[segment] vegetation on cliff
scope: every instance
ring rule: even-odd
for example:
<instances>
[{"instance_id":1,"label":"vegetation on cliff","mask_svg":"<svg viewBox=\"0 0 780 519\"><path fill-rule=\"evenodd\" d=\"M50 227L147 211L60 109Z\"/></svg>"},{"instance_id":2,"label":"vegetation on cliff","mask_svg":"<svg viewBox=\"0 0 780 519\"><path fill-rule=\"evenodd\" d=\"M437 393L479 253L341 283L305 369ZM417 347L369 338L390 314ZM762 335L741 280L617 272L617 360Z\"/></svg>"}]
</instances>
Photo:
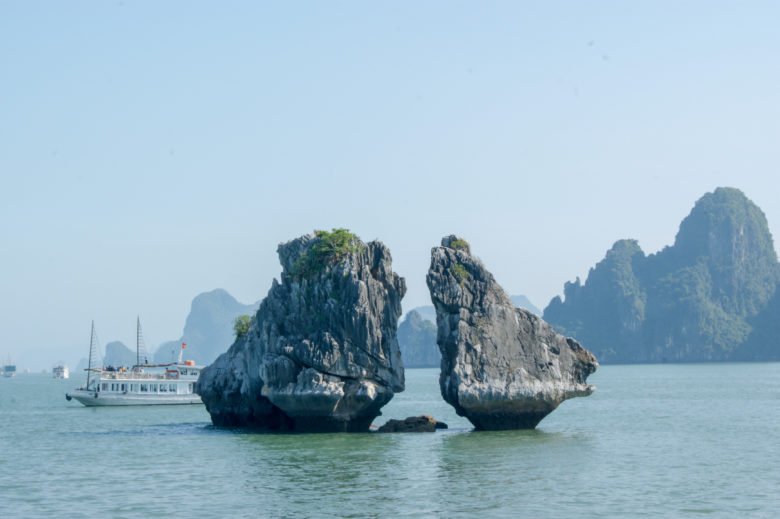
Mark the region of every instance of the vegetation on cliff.
<instances>
[{"instance_id":1,"label":"vegetation on cliff","mask_svg":"<svg viewBox=\"0 0 780 519\"><path fill-rule=\"evenodd\" d=\"M241 338L248 332L251 322L251 316L247 315L242 315L235 318L233 328L236 340Z\"/></svg>"},{"instance_id":2,"label":"vegetation on cliff","mask_svg":"<svg viewBox=\"0 0 780 519\"><path fill-rule=\"evenodd\" d=\"M314 231L317 240L306 252L297 259L294 265L292 275L300 277L307 277L317 273L324 269L327 265L337 263L349 254L362 252L363 246L359 238L347 229L341 228L334 228L331 232L319 230Z\"/></svg>"}]
</instances>

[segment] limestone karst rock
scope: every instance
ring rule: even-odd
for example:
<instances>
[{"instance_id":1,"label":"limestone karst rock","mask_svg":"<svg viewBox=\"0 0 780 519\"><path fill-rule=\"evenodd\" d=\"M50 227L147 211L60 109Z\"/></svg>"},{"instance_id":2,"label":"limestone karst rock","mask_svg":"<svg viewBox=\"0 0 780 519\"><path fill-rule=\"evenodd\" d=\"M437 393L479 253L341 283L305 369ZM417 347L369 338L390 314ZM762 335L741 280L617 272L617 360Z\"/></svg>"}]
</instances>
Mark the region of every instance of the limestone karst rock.
<instances>
[{"instance_id":1,"label":"limestone karst rock","mask_svg":"<svg viewBox=\"0 0 780 519\"><path fill-rule=\"evenodd\" d=\"M196 386L215 424L226 426L243 426L286 431L367 431L383 405L404 388L404 372L396 336L397 322L401 314L401 300L406 291L405 280L392 271L390 250L377 240L366 244L344 229L336 229L331 233L322 231L279 245L278 253L283 269L280 283L275 280L246 333L212 364L204 369Z\"/></svg>"},{"instance_id":2,"label":"limestone karst rock","mask_svg":"<svg viewBox=\"0 0 780 519\"><path fill-rule=\"evenodd\" d=\"M443 398L454 407L457 413L469 419L478 430L533 428L563 401L572 397L590 395L595 388L585 381L598 367L596 358L573 339L564 337L539 317L524 309L516 307L480 261L471 255L469 244L457 236L451 235L442 239L441 246L433 248L427 282L437 314L437 342L442 355L440 386Z\"/></svg>"}]
</instances>

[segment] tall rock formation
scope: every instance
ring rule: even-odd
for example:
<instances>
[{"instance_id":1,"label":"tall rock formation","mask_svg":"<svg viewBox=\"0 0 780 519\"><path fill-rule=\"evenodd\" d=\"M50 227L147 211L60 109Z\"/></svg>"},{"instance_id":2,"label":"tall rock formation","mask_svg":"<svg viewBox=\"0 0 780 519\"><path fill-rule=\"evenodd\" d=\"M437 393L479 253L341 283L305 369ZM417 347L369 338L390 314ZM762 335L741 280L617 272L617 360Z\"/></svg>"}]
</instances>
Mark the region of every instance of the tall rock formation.
<instances>
[{"instance_id":1,"label":"tall rock formation","mask_svg":"<svg viewBox=\"0 0 780 519\"><path fill-rule=\"evenodd\" d=\"M510 299L479 260L471 255L469 244L452 234L442 239L441 247L433 248L427 282L437 314L438 335L437 340L442 356L440 386L443 398L455 408L457 414L467 417L477 429L491 430L498 429L533 428L565 399L589 395L594 389L585 379L599 367L596 358L578 343L555 332L551 326L529 311L515 307Z\"/></svg>"},{"instance_id":2,"label":"tall rock formation","mask_svg":"<svg viewBox=\"0 0 780 519\"><path fill-rule=\"evenodd\" d=\"M287 431L367 431L371 422L394 394L404 390L404 374L396 333L402 298L406 291L405 280L392 271L390 250L377 240L366 244L344 229L335 229L331 232L319 231L279 245L278 252L283 269L280 283L275 280L246 333L211 365L203 369L196 387L216 425L253 427Z\"/></svg>"},{"instance_id":3,"label":"tall rock formation","mask_svg":"<svg viewBox=\"0 0 780 519\"><path fill-rule=\"evenodd\" d=\"M562 332L588 344L603 362L642 362L736 360L742 358L743 345L751 332L751 325L764 321L753 319L768 305L776 290L780 272L772 238L763 212L740 191L732 188L720 188L702 197L681 224L673 246L646 257L635 240L620 240L590 272L584 285L578 280L564 285L564 299L555 297L544 311L544 318ZM767 357L759 351L753 351L749 357Z\"/></svg>"}]
</instances>

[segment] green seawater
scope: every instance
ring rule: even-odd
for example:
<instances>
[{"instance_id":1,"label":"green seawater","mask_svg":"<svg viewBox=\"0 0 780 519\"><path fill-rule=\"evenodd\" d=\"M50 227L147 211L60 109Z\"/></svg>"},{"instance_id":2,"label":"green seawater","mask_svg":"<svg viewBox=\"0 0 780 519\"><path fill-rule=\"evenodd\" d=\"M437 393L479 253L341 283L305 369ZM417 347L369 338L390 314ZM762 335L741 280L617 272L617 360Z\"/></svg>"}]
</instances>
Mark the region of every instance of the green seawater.
<instances>
[{"instance_id":1,"label":"green seawater","mask_svg":"<svg viewBox=\"0 0 780 519\"><path fill-rule=\"evenodd\" d=\"M145 517L480 517L570 518L575 517L778 517L780 513L780 363L603 366L588 380L598 387L593 396L566 401L533 431L476 432L439 397L438 370L407 370L407 390L395 397L376 421L429 413L451 425L449 430L425 434L347 434L287 435L253 434L214 428L203 405L120 408L87 408L63 398L66 391L80 384L80 377L59 381L41 373L0 380L0 516L5 518L60 517L100 518Z\"/></svg>"}]
</instances>

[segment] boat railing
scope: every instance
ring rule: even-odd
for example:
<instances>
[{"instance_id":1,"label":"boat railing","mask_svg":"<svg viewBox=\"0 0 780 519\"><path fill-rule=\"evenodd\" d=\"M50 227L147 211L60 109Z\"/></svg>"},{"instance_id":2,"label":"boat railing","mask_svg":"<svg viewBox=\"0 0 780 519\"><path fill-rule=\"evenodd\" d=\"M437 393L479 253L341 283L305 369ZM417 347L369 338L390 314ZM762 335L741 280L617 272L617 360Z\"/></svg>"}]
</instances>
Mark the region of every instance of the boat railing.
<instances>
[{"instance_id":1,"label":"boat railing","mask_svg":"<svg viewBox=\"0 0 780 519\"><path fill-rule=\"evenodd\" d=\"M145 380L176 380L181 378L178 372L174 373L169 372L163 373L135 372L131 371L103 371L101 374L101 379L106 380L136 380L140 379Z\"/></svg>"}]
</instances>

